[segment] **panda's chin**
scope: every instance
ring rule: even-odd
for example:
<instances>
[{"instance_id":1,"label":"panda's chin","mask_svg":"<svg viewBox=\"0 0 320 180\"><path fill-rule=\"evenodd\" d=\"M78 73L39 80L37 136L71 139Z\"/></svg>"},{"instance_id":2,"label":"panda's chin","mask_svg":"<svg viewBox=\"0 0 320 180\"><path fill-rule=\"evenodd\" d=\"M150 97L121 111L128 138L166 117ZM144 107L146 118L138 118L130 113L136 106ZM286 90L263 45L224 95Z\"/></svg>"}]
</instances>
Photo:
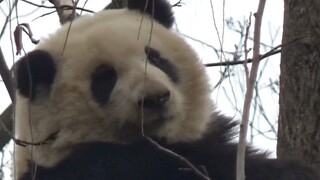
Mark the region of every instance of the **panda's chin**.
<instances>
[{"instance_id":1,"label":"panda's chin","mask_svg":"<svg viewBox=\"0 0 320 180\"><path fill-rule=\"evenodd\" d=\"M143 127L143 128L145 135L152 136L154 136L159 130L160 129L165 126L165 124L169 122L174 119L174 116L172 115L168 116L160 115L156 117L148 120L144 122Z\"/></svg>"},{"instance_id":2,"label":"panda's chin","mask_svg":"<svg viewBox=\"0 0 320 180\"><path fill-rule=\"evenodd\" d=\"M165 124L173 120L175 116L171 115L157 114L158 115L149 116L145 116L138 119L131 123L127 123L122 126L118 131L117 138L118 136L119 140L125 143L133 143L141 139L141 137L145 136L152 137L156 137L159 131L164 127L165 127Z\"/></svg>"}]
</instances>

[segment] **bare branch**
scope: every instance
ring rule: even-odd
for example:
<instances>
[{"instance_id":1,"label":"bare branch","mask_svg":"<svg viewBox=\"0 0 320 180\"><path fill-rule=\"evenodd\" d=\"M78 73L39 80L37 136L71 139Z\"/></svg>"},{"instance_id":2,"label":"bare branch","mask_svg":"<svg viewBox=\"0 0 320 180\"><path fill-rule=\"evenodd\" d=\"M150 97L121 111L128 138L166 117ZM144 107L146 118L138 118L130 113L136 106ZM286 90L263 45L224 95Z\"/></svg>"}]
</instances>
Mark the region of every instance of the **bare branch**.
<instances>
[{"instance_id":1,"label":"bare branch","mask_svg":"<svg viewBox=\"0 0 320 180\"><path fill-rule=\"evenodd\" d=\"M224 66L239 65L244 64L246 61L244 60L240 60L238 61L228 61L213 63L208 63L204 65L207 67ZM270 51L265 54L261 55L260 56L260 60L262 60L273 55L278 54L282 51L280 50L276 50L272 52L270 52ZM252 63L253 59L252 58L248 58L250 59L247 59L247 64L248 63Z\"/></svg>"},{"instance_id":2,"label":"bare branch","mask_svg":"<svg viewBox=\"0 0 320 180\"><path fill-rule=\"evenodd\" d=\"M216 22L214 10L212 0L210 0L211 10L213 20L216 33L217 33L218 38L221 52L220 61L221 63L222 61L223 56L224 58L223 47L223 42L224 44L223 40L224 38L223 36L221 37L219 32L218 27ZM223 26L223 30L224 31L224 28ZM225 33L223 32L223 34Z\"/></svg>"},{"instance_id":3,"label":"bare branch","mask_svg":"<svg viewBox=\"0 0 320 180\"><path fill-rule=\"evenodd\" d=\"M244 42L244 47L245 55L244 66L246 75L247 79L246 77L247 82L245 83L249 84L248 83L249 72L247 64L248 62L248 54L249 50L247 48L247 41L249 36L249 32L251 25L251 19L252 13L250 13L249 20L249 22L246 28L246 32Z\"/></svg>"},{"instance_id":4,"label":"bare branch","mask_svg":"<svg viewBox=\"0 0 320 180\"><path fill-rule=\"evenodd\" d=\"M7 16L4 24L0 34L0 39L1 39L4 33L8 23L11 17L11 15L13 11L13 9L17 6L18 0L15 0L15 1L10 10L8 15Z\"/></svg>"},{"instance_id":5,"label":"bare branch","mask_svg":"<svg viewBox=\"0 0 320 180\"><path fill-rule=\"evenodd\" d=\"M49 6L41 5L31 2L27 0L21 0L24 2L37 7L40 8L55 9L59 8L60 9L66 10L70 10L74 9L83 11L91 13L94 13L94 11L88 9L77 7L67 5L55 6Z\"/></svg>"},{"instance_id":6,"label":"bare branch","mask_svg":"<svg viewBox=\"0 0 320 180\"><path fill-rule=\"evenodd\" d=\"M291 44L304 38L302 37L298 37L286 43L282 44L279 45L271 49L271 50L264 54L259 56L259 60L262 60L273 55L280 53L281 51L282 48ZM229 61L214 63L209 63L205 64L206 67L221 66L226 66L235 65L244 64L245 62L245 60L242 60L238 61ZM252 63L253 59L251 58L250 57L247 61L247 63ZM281 49L279 49L280 47Z\"/></svg>"},{"instance_id":7,"label":"bare branch","mask_svg":"<svg viewBox=\"0 0 320 180\"><path fill-rule=\"evenodd\" d=\"M253 58L252 65L250 73L250 77L246 77L249 79L247 86L247 90L245 95L245 99L243 107L243 111L242 120L240 127L240 132L238 148L237 157L237 180L245 180L245 162L246 142L246 138L250 112L250 107L253 95L254 88L260 61L260 44L261 26L263 13L266 1L267 0L261 0L259 1L258 10L256 14L255 12L255 20L254 35Z\"/></svg>"},{"instance_id":8,"label":"bare branch","mask_svg":"<svg viewBox=\"0 0 320 180\"><path fill-rule=\"evenodd\" d=\"M57 11L60 21L61 24L63 24L67 22L71 21L78 15L75 12L76 3L73 2L73 0L49 0L49 2L50 2L56 7ZM72 9L68 9L60 8L63 6L69 6L73 7Z\"/></svg>"},{"instance_id":9,"label":"bare branch","mask_svg":"<svg viewBox=\"0 0 320 180\"><path fill-rule=\"evenodd\" d=\"M178 2L172 5L172 7L181 7L183 5L181 4L185 4L181 1L183 0L179 0Z\"/></svg>"},{"instance_id":10,"label":"bare branch","mask_svg":"<svg viewBox=\"0 0 320 180\"><path fill-rule=\"evenodd\" d=\"M6 63L1 47L0 48L0 74L3 80L8 92L10 97L13 102L14 99L14 91L13 82L12 78L11 73Z\"/></svg>"}]
</instances>

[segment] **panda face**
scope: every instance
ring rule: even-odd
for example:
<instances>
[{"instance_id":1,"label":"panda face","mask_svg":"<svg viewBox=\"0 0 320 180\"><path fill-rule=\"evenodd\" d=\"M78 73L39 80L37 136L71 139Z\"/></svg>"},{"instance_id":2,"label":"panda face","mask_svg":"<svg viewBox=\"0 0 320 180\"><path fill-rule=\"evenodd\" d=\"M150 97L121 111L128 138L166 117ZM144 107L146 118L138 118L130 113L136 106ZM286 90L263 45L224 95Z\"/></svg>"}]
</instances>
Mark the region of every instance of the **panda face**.
<instances>
[{"instance_id":1,"label":"panda face","mask_svg":"<svg viewBox=\"0 0 320 180\"><path fill-rule=\"evenodd\" d=\"M43 145L33 147L35 163L45 166L54 166L69 153L74 145L89 142L106 142L126 144L134 142L138 137L144 135L165 140L170 143L196 140L201 137L209 118L212 107L209 95L209 88L204 70L195 53L183 40L174 33L146 15L135 11L127 10L109 10L90 16L81 17L70 24L64 25L61 29L46 39L42 39L38 47L20 60L17 65L17 106L28 107L28 115L22 111L17 112L18 121L16 131L21 132L20 128L30 127L28 131L17 135L19 139L35 142L43 142ZM23 99L29 103L27 105L22 103Z\"/></svg>"}]
</instances>

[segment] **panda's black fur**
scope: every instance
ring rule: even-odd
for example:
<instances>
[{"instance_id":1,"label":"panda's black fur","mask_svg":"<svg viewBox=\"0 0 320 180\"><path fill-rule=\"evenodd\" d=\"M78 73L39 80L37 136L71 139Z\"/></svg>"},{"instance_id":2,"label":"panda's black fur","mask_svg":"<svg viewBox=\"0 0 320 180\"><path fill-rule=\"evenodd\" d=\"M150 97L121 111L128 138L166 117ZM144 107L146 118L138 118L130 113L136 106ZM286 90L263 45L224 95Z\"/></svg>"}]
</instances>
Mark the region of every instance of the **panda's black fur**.
<instances>
[{"instance_id":1,"label":"panda's black fur","mask_svg":"<svg viewBox=\"0 0 320 180\"><path fill-rule=\"evenodd\" d=\"M184 180L203 179L182 159L166 151L169 150L185 158L199 171L213 180L235 180L235 173L237 144L230 142L236 134L237 122L216 112L210 100L210 90L204 70L191 48L169 29L174 23L174 19L170 4L164 0L128 0L128 10L109 10L90 17L81 17L74 21L68 39L66 33L69 25L65 25L62 29L47 39L44 39L37 49L29 53L16 64L17 103L17 123L16 128L17 138L37 144L31 147L16 147L16 178L20 180L55 180L59 179L78 180L108 180ZM315 180L319 179L311 169L293 161L266 158L267 154L248 146L246 158L246 180ZM130 28L137 29L135 37L128 36L128 41L122 39L130 30L119 29L119 35L116 28ZM99 26L103 18L115 27ZM71 45L61 49L66 40ZM143 29L145 20L147 28ZM67 48L75 48L69 52ZM140 117L139 110L144 114ZM150 31L155 34L149 36ZM32 128L30 132L25 128ZM119 26L116 18L119 18Z\"/></svg>"}]
</instances>

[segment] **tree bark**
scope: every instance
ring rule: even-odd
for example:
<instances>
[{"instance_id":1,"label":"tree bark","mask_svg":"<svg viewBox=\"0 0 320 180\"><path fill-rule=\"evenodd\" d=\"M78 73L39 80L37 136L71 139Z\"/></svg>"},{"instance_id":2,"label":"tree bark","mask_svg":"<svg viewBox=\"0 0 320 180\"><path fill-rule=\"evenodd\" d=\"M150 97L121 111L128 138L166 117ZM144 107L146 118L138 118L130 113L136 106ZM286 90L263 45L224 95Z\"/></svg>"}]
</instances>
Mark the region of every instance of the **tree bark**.
<instances>
[{"instance_id":1,"label":"tree bark","mask_svg":"<svg viewBox=\"0 0 320 180\"><path fill-rule=\"evenodd\" d=\"M316 0L284 0L285 7L284 14L283 39L283 43L291 41L302 36L302 39L291 45L287 46L282 49L281 64L280 89L280 109L278 133L278 139L277 154L279 158L297 159L307 163L314 167L320 173L320 17L320 1Z\"/></svg>"}]
</instances>

